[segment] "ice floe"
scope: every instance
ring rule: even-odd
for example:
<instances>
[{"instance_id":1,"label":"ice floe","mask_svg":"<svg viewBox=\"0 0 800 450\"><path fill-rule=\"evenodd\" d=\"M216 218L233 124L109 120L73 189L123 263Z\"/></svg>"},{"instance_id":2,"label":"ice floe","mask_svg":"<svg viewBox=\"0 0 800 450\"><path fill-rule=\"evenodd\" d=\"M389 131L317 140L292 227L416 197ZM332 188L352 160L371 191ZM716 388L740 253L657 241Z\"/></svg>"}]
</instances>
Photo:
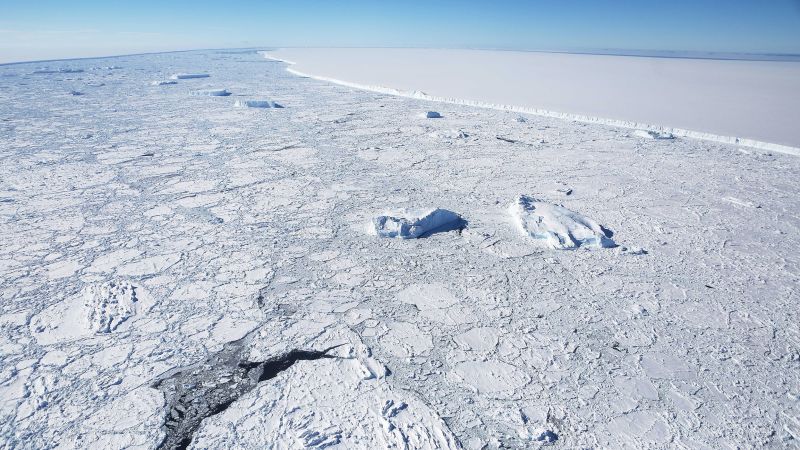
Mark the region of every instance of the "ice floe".
<instances>
[{"instance_id":1,"label":"ice floe","mask_svg":"<svg viewBox=\"0 0 800 450\"><path fill-rule=\"evenodd\" d=\"M449 231L461 227L464 221L459 215L451 211L439 208L434 208L423 210L402 210L386 213L373 218L368 227L369 233L377 235L381 237L406 239L419 238L432 233L442 231Z\"/></svg>"},{"instance_id":2,"label":"ice floe","mask_svg":"<svg viewBox=\"0 0 800 450\"><path fill-rule=\"evenodd\" d=\"M235 100L234 106L238 107L257 108L283 108L283 106L275 102L267 100Z\"/></svg>"},{"instance_id":3,"label":"ice floe","mask_svg":"<svg viewBox=\"0 0 800 450\"><path fill-rule=\"evenodd\" d=\"M191 92L193 95L202 96L228 96L232 94L226 89L204 89Z\"/></svg>"},{"instance_id":4,"label":"ice floe","mask_svg":"<svg viewBox=\"0 0 800 450\"><path fill-rule=\"evenodd\" d=\"M171 79L175 80L186 79L190 79L207 78L211 75L204 73L178 73L171 76Z\"/></svg>"},{"instance_id":5,"label":"ice floe","mask_svg":"<svg viewBox=\"0 0 800 450\"><path fill-rule=\"evenodd\" d=\"M561 206L537 200L525 195L521 195L509 206L509 211L515 223L523 234L542 241L552 249L575 249L579 247L587 247L610 248L616 246L615 242L608 236L606 231L597 223L590 219Z\"/></svg>"}]
</instances>

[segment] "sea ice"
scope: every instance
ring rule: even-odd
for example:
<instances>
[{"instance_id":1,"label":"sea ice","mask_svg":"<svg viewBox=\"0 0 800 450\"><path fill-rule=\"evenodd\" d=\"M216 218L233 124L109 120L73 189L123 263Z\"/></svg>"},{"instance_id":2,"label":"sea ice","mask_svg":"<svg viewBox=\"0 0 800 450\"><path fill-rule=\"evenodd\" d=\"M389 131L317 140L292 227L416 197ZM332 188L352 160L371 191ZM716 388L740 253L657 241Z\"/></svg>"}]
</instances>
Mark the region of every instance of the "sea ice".
<instances>
[{"instance_id":1,"label":"sea ice","mask_svg":"<svg viewBox=\"0 0 800 450\"><path fill-rule=\"evenodd\" d=\"M66 68L52 69L48 69L39 69L32 72L34 74L46 74L67 73L80 73L84 71L83 69Z\"/></svg>"},{"instance_id":2,"label":"sea ice","mask_svg":"<svg viewBox=\"0 0 800 450\"><path fill-rule=\"evenodd\" d=\"M209 74L201 73L178 73L171 76L171 79L175 80L186 79L208 78L210 76Z\"/></svg>"},{"instance_id":3,"label":"sea ice","mask_svg":"<svg viewBox=\"0 0 800 450\"><path fill-rule=\"evenodd\" d=\"M174 85L179 83L175 80L156 80L151 82L151 85L155 86L170 85Z\"/></svg>"},{"instance_id":4,"label":"sea ice","mask_svg":"<svg viewBox=\"0 0 800 450\"><path fill-rule=\"evenodd\" d=\"M535 239L545 241L548 246L554 249L575 249L582 246L609 248L617 246L613 240L608 237L604 229L594 221L561 206L539 201L529 196L521 195L509 206L509 212L522 233Z\"/></svg>"},{"instance_id":5,"label":"sea ice","mask_svg":"<svg viewBox=\"0 0 800 450\"><path fill-rule=\"evenodd\" d=\"M194 91L192 95L205 96L228 96L232 94L226 89L205 89L203 90Z\"/></svg>"},{"instance_id":6,"label":"sea ice","mask_svg":"<svg viewBox=\"0 0 800 450\"><path fill-rule=\"evenodd\" d=\"M428 118L440 118L442 117L441 114L435 111L429 111L425 113L425 117Z\"/></svg>"},{"instance_id":7,"label":"sea ice","mask_svg":"<svg viewBox=\"0 0 800 450\"><path fill-rule=\"evenodd\" d=\"M439 231L447 231L459 227L463 221L458 214L441 208L411 211L403 210L388 213L373 218L368 230L371 234L375 234L381 237L398 238L405 239L422 237L428 234Z\"/></svg>"},{"instance_id":8,"label":"sea ice","mask_svg":"<svg viewBox=\"0 0 800 450\"><path fill-rule=\"evenodd\" d=\"M283 106L279 104L272 101L266 100L236 100L234 106L238 107L259 108L283 108Z\"/></svg>"}]
</instances>

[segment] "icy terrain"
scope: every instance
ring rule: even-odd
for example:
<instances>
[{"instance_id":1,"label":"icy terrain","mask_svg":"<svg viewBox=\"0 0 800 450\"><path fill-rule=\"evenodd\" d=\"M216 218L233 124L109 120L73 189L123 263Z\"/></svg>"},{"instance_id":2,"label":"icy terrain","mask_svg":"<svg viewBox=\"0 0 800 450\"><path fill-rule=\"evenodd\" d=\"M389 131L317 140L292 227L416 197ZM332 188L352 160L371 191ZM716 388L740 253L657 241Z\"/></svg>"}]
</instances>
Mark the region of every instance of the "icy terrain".
<instances>
[{"instance_id":1,"label":"icy terrain","mask_svg":"<svg viewBox=\"0 0 800 450\"><path fill-rule=\"evenodd\" d=\"M681 137L654 140L622 128L390 96L299 77L255 52L206 51L49 63L0 66L0 448L510 448L661 447L710 448L797 447L800 437L800 343L798 276L800 269L800 157ZM436 208L456 214L464 223L412 239L385 238L365 232L378 216L412 222ZM533 234L560 231L581 241L611 239L617 246L585 245L568 252L545 245ZM173 85L152 85L175 74L208 74L206 78L178 78ZM261 98L284 108L236 107ZM229 96L194 95L214 89L229 92Z\"/></svg>"}]
</instances>

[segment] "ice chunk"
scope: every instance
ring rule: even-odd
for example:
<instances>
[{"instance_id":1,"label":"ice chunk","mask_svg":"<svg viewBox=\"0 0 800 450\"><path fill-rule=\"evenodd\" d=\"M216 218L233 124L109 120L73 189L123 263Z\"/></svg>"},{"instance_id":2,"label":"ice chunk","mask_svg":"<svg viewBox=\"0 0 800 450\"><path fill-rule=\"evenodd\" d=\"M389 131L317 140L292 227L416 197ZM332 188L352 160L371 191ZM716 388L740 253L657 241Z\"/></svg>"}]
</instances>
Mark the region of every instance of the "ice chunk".
<instances>
[{"instance_id":1,"label":"ice chunk","mask_svg":"<svg viewBox=\"0 0 800 450\"><path fill-rule=\"evenodd\" d=\"M228 96L232 94L226 89L205 89L192 92L194 95L205 96Z\"/></svg>"},{"instance_id":2,"label":"ice chunk","mask_svg":"<svg viewBox=\"0 0 800 450\"><path fill-rule=\"evenodd\" d=\"M175 80L186 79L208 78L210 76L209 74L201 73L178 73L171 76L171 79Z\"/></svg>"},{"instance_id":3,"label":"ice chunk","mask_svg":"<svg viewBox=\"0 0 800 450\"><path fill-rule=\"evenodd\" d=\"M264 100L236 100L234 106L238 107L259 108L283 108L283 106L279 104L272 101Z\"/></svg>"},{"instance_id":4,"label":"ice chunk","mask_svg":"<svg viewBox=\"0 0 800 450\"><path fill-rule=\"evenodd\" d=\"M441 114L435 111L427 111L425 115L426 118L440 118L442 117Z\"/></svg>"},{"instance_id":5,"label":"ice chunk","mask_svg":"<svg viewBox=\"0 0 800 450\"><path fill-rule=\"evenodd\" d=\"M675 139L675 136L671 133L665 131L647 130L637 130L632 133L636 136L648 139L667 140Z\"/></svg>"},{"instance_id":6,"label":"ice chunk","mask_svg":"<svg viewBox=\"0 0 800 450\"><path fill-rule=\"evenodd\" d=\"M407 239L412 238L418 238L431 233L441 231L447 231L458 228L463 224L463 220L458 214L444 209L435 208L426 210L412 211L404 210L386 213L373 218L369 226L369 233L383 237Z\"/></svg>"},{"instance_id":7,"label":"ice chunk","mask_svg":"<svg viewBox=\"0 0 800 450\"><path fill-rule=\"evenodd\" d=\"M155 86L170 85L174 85L179 83L175 80L156 80L151 82L151 85Z\"/></svg>"},{"instance_id":8,"label":"ice chunk","mask_svg":"<svg viewBox=\"0 0 800 450\"><path fill-rule=\"evenodd\" d=\"M607 235L607 231L594 221L561 206L539 201L529 196L521 195L509 206L510 213L522 233L535 239L545 241L548 246L554 249L575 249L582 246L610 248L616 246L613 240Z\"/></svg>"},{"instance_id":9,"label":"ice chunk","mask_svg":"<svg viewBox=\"0 0 800 450\"><path fill-rule=\"evenodd\" d=\"M100 333L109 333L113 331L123 322L136 313L136 301L137 303L136 288L127 281L112 281L99 284L90 285L85 288L83 294L87 326L92 331Z\"/></svg>"}]
</instances>

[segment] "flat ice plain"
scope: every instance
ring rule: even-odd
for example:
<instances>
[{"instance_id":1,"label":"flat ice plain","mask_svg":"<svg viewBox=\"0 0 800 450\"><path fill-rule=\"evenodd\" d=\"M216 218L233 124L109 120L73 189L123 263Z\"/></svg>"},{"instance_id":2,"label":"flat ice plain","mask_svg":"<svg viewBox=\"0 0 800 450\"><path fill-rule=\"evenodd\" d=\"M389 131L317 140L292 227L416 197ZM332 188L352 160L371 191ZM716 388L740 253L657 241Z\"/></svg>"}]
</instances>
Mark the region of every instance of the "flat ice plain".
<instances>
[{"instance_id":1,"label":"flat ice plain","mask_svg":"<svg viewBox=\"0 0 800 450\"><path fill-rule=\"evenodd\" d=\"M688 138L652 139L623 128L386 95L300 77L253 51L206 51L0 66L0 448L540 448L792 448L800 443L800 292L800 159L792 155ZM570 211L557 217L598 225L616 248L552 249L520 230L508 207L521 195ZM364 228L380 212L438 207L456 213L467 222L461 227L416 239L380 238ZM241 108L237 100L267 99L285 108ZM167 85L151 85L178 73L210 75ZM192 95L203 89L227 89L228 97ZM434 109L442 118L425 118Z\"/></svg>"},{"instance_id":2,"label":"flat ice plain","mask_svg":"<svg viewBox=\"0 0 800 450\"><path fill-rule=\"evenodd\" d=\"M723 139L750 141L756 144L774 144L791 147L784 151L800 152L800 61L754 61L664 58L532 52L438 49L288 48L269 52L269 56L294 63L292 70L302 74L373 88L461 103L482 105L586 120L620 124L634 128L651 127L674 129L678 133L718 140Z\"/></svg>"}]
</instances>

